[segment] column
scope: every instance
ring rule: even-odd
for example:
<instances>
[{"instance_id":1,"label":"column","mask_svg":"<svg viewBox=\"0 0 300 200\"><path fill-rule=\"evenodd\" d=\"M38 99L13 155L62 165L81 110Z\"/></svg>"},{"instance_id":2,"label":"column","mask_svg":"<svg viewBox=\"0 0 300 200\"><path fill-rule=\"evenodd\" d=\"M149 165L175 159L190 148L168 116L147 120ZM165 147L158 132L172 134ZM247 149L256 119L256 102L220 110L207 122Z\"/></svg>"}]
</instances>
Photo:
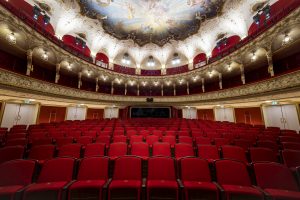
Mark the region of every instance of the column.
<instances>
[{"instance_id":1,"label":"column","mask_svg":"<svg viewBox=\"0 0 300 200\"><path fill-rule=\"evenodd\" d=\"M244 65L242 64L240 64L241 76L241 80L243 85L246 83L245 80Z\"/></svg>"},{"instance_id":2,"label":"column","mask_svg":"<svg viewBox=\"0 0 300 200\"><path fill-rule=\"evenodd\" d=\"M164 86L165 85L161 84L161 96L164 96Z\"/></svg>"},{"instance_id":3,"label":"column","mask_svg":"<svg viewBox=\"0 0 300 200\"><path fill-rule=\"evenodd\" d=\"M176 85L177 84L173 83L173 95L176 96Z\"/></svg>"},{"instance_id":4,"label":"column","mask_svg":"<svg viewBox=\"0 0 300 200\"><path fill-rule=\"evenodd\" d=\"M202 91L204 94L205 90L205 79L203 78L201 78L202 86Z\"/></svg>"},{"instance_id":5,"label":"column","mask_svg":"<svg viewBox=\"0 0 300 200\"><path fill-rule=\"evenodd\" d=\"M223 74L219 73L219 89L222 90L223 89L222 84L222 75Z\"/></svg>"},{"instance_id":6,"label":"column","mask_svg":"<svg viewBox=\"0 0 300 200\"><path fill-rule=\"evenodd\" d=\"M189 82L188 81L186 82L187 88L187 95L189 95L190 94L189 89Z\"/></svg>"},{"instance_id":7,"label":"column","mask_svg":"<svg viewBox=\"0 0 300 200\"><path fill-rule=\"evenodd\" d=\"M82 81L81 80L82 76L82 72L79 72L78 77L78 89L80 89L82 85Z\"/></svg>"},{"instance_id":8,"label":"column","mask_svg":"<svg viewBox=\"0 0 300 200\"><path fill-rule=\"evenodd\" d=\"M124 95L127 95L127 83L125 83L125 86Z\"/></svg>"},{"instance_id":9,"label":"column","mask_svg":"<svg viewBox=\"0 0 300 200\"><path fill-rule=\"evenodd\" d=\"M273 66L272 53L271 51L267 51L266 56L267 56L268 64L268 72L271 76L272 78L274 75L274 70Z\"/></svg>"},{"instance_id":10,"label":"column","mask_svg":"<svg viewBox=\"0 0 300 200\"><path fill-rule=\"evenodd\" d=\"M29 76L30 76L31 71L33 71L32 61L33 55L33 50L29 49L27 52L27 66L26 75Z\"/></svg>"},{"instance_id":11,"label":"column","mask_svg":"<svg viewBox=\"0 0 300 200\"><path fill-rule=\"evenodd\" d=\"M107 69L114 70L114 64L111 62L109 62L108 67L109 68Z\"/></svg>"},{"instance_id":12,"label":"column","mask_svg":"<svg viewBox=\"0 0 300 200\"><path fill-rule=\"evenodd\" d=\"M141 74L141 70L138 66L135 71L136 76L137 75L140 75Z\"/></svg>"},{"instance_id":13,"label":"column","mask_svg":"<svg viewBox=\"0 0 300 200\"><path fill-rule=\"evenodd\" d=\"M141 95L140 94L139 87L139 83L137 83L137 96Z\"/></svg>"},{"instance_id":14,"label":"column","mask_svg":"<svg viewBox=\"0 0 300 200\"><path fill-rule=\"evenodd\" d=\"M56 66L56 72L55 79L55 83L59 83L58 82L60 78L60 74L59 71L60 73L61 63L57 63Z\"/></svg>"},{"instance_id":15,"label":"column","mask_svg":"<svg viewBox=\"0 0 300 200\"><path fill-rule=\"evenodd\" d=\"M100 78L96 77L95 82L96 86L95 87L95 91L98 92L99 88L98 81L99 83L99 79Z\"/></svg>"},{"instance_id":16,"label":"column","mask_svg":"<svg viewBox=\"0 0 300 200\"><path fill-rule=\"evenodd\" d=\"M193 65L193 61L188 63L188 68L189 70L193 70L194 66Z\"/></svg>"},{"instance_id":17,"label":"column","mask_svg":"<svg viewBox=\"0 0 300 200\"><path fill-rule=\"evenodd\" d=\"M115 94L114 93L114 81L112 81L111 84L111 95Z\"/></svg>"},{"instance_id":18,"label":"column","mask_svg":"<svg viewBox=\"0 0 300 200\"><path fill-rule=\"evenodd\" d=\"M166 75L166 68L164 67L162 68L161 69L161 75Z\"/></svg>"}]
</instances>

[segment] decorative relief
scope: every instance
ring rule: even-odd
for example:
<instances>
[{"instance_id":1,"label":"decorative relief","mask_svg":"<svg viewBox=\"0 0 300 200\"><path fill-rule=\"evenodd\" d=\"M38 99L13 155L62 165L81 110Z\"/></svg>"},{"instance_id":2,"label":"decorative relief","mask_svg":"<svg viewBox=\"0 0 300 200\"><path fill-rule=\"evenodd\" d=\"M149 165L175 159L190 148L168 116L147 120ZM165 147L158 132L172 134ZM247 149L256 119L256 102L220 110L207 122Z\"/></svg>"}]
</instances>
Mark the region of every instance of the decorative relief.
<instances>
[{"instance_id":1,"label":"decorative relief","mask_svg":"<svg viewBox=\"0 0 300 200\"><path fill-rule=\"evenodd\" d=\"M284 93L284 91L297 90L299 91L300 85L300 71L291 73L253 84L245 85L232 89L228 89L195 95L172 97L154 97L154 103L185 103L200 102L229 100L231 99L244 98L256 96L258 97L270 94ZM13 90L26 92L26 93L30 92L34 94L42 94L46 96L55 96L72 99L81 99L98 102L119 102L123 103L136 102L145 102L146 97L126 96L109 95L69 88L55 84L34 79L7 71L0 69L0 87L6 88L9 87Z\"/></svg>"}]
</instances>

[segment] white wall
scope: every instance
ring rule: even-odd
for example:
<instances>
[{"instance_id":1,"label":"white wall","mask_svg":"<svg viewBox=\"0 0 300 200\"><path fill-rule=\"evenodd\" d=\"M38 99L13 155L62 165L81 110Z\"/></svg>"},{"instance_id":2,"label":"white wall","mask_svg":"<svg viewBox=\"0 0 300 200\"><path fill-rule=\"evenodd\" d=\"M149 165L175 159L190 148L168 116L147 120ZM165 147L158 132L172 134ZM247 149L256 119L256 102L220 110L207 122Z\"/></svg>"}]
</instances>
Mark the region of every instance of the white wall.
<instances>
[{"instance_id":1,"label":"white wall","mask_svg":"<svg viewBox=\"0 0 300 200\"><path fill-rule=\"evenodd\" d=\"M299 121L296 105L276 105L272 106L264 106L263 109L263 113L266 127L279 127L282 129L289 129L298 131L300 130Z\"/></svg>"},{"instance_id":2,"label":"white wall","mask_svg":"<svg viewBox=\"0 0 300 200\"><path fill-rule=\"evenodd\" d=\"M26 125L35 124L36 122L38 111L38 105L24 104L10 103L6 103L5 105L4 112L1 124L1 127L5 127L10 128L14 125Z\"/></svg>"},{"instance_id":3,"label":"white wall","mask_svg":"<svg viewBox=\"0 0 300 200\"><path fill-rule=\"evenodd\" d=\"M234 115L234 108L216 108L214 109L215 119L217 121L224 121L235 122Z\"/></svg>"},{"instance_id":4,"label":"white wall","mask_svg":"<svg viewBox=\"0 0 300 200\"><path fill-rule=\"evenodd\" d=\"M68 107L67 110L67 116L66 120L84 120L86 119L86 115L87 109L86 107Z\"/></svg>"},{"instance_id":5,"label":"white wall","mask_svg":"<svg viewBox=\"0 0 300 200\"><path fill-rule=\"evenodd\" d=\"M115 107L106 107L104 110L104 118L106 119L119 118L119 108Z\"/></svg>"},{"instance_id":6,"label":"white wall","mask_svg":"<svg viewBox=\"0 0 300 200\"><path fill-rule=\"evenodd\" d=\"M190 107L186 108L183 108L182 111L182 117L186 119L197 119L197 109L194 107Z\"/></svg>"}]
</instances>

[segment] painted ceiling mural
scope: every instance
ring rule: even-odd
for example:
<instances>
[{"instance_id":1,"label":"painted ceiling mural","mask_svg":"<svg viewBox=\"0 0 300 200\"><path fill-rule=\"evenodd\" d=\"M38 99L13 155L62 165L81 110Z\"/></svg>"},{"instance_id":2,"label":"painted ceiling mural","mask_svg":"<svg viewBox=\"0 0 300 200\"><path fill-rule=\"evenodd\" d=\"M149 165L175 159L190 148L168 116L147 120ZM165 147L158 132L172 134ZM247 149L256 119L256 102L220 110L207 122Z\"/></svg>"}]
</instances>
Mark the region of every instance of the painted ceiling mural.
<instances>
[{"instance_id":1,"label":"painted ceiling mural","mask_svg":"<svg viewBox=\"0 0 300 200\"><path fill-rule=\"evenodd\" d=\"M95 19L99 19L103 21L103 27L106 32L122 40L131 39L139 45L142 46L148 43L153 43L162 46L172 39L177 40L183 40L192 35L198 32L201 22L216 17L221 11L225 0L116 0L112 1L108 0L80 0L81 13L86 16Z\"/></svg>"},{"instance_id":2,"label":"painted ceiling mural","mask_svg":"<svg viewBox=\"0 0 300 200\"><path fill-rule=\"evenodd\" d=\"M84 40L91 52L91 56L96 56L98 52L103 52L109 57L109 61L114 63L123 65L121 61L126 52L132 60L128 67L147 69L160 69L164 67L169 68L192 63L195 56L200 53L204 53L209 57L221 35L225 37L238 36L242 39L248 35L248 30L253 22L253 17L254 13L253 8L256 4L267 2L271 5L279 0L14 0L17 1L24 1L34 6L38 6L50 16L50 22L53 27L56 37L61 39L66 35L71 35L75 37L79 37ZM151 55L155 61L155 66L150 66L144 65ZM179 55L181 62L176 64L171 63L175 53Z\"/></svg>"}]
</instances>

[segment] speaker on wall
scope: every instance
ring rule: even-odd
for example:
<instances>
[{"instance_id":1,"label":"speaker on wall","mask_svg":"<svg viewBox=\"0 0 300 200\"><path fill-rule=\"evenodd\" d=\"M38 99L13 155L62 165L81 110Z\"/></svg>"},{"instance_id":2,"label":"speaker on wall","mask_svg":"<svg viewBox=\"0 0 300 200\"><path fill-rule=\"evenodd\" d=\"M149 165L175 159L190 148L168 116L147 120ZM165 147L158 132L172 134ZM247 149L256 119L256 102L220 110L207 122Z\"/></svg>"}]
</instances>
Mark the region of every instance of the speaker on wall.
<instances>
[{"instance_id":1,"label":"speaker on wall","mask_svg":"<svg viewBox=\"0 0 300 200\"><path fill-rule=\"evenodd\" d=\"M153 98L146 98L146 102L153 102Z\"/></svg>"}]
</instances>

